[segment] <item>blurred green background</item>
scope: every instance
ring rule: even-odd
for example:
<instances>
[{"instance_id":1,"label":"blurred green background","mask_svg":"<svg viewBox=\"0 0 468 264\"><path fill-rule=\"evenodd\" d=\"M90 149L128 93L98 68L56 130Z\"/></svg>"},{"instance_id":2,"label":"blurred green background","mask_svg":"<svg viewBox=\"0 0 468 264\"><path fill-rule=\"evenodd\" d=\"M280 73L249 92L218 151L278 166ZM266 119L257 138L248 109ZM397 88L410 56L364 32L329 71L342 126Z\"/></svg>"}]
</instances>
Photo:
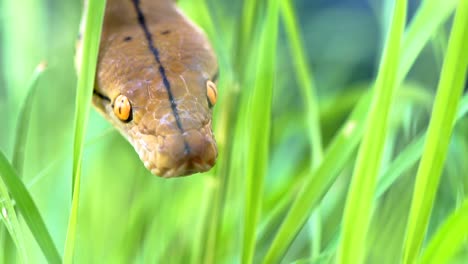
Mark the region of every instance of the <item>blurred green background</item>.
<instances>
[{"instance_id":1,"label":"blurred green background","mask_svg":"<svg viewBox=\"0 0 468 264\"><path fill-rule=\"evenodd\" d=\"M215 109L215 132L220 148L217 168L205 174L169 180L152 176L144 167L131 146L93 109L86 132L75 258L77 263L241 263L242 252L246 181L244 171L245 163L242 145L245 137L233 136L238 129L248 131L248 125L235 125L243 116L242 96L252 88L252 68L260 63L249 57L258 52L259 44L255 37L265 31L262 22L267 16L266 1L258 1L250 28L241 28L245 13L242 1L181 1L180 6L206 30L219 56L221 77L218 87L222 97ZM71 186L73 131L76 85L77 81L73 63L75 44L82 8L81 1L41 0L0 0L0 149L11 161L22 106L28 93L29 82L37 65L44 60L49 67L39 78L32 102L22 179L34 199L59 252L63 254L71 202ZM374 82L391 13L392 1L367 0L293 1L300 34L318 103L321 137L325 149L360 99ZM262 204L257 233L254 263L259 263L268 249L293 197L298 193L313 163L305 113L307 108L300 89L301 84L296 77L298 63L291 54L290 38L280 18L276 59L267 170L261 195ZM396 96L382 165L385 169L402 149L427 128L452 19L452 14L437 29L418 57ZM398 179L377 199L368 237L367 263L399 263L417 164L398 174ZM333 258L334 247L354 161L354 156L347 162L319 205L319 214L310 219L296 238L283 259L283 263L326 263ZM465 113L458 121L454 130L430 223L428 238L466 195L468 184L468 118ZM46 259L25 224L21 220L29 263L45 263ZM7 230L0 225L0 263L10 263L18 260ZM452 263L466 263L468 259L468 246L466 242ZM409 1L409 22L421 7L420 0ZM236 43L242 32L248 32L243 46Z\"/></svg>"}]
</instances>

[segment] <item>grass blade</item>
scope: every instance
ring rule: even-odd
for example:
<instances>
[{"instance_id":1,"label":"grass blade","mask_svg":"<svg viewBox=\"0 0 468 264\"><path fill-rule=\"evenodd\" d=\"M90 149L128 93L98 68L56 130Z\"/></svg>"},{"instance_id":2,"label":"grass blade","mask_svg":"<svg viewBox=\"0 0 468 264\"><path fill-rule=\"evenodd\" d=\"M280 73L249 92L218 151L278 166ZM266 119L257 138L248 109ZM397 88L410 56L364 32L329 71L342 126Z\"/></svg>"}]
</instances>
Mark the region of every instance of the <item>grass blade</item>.
<instances>
[{"instance_id":1,"label":"grass blade","mask_svg":"<svg viewBox=\"0 0 468 264\"><path fill-rule=\"evenodd\" d=\"M338 249L338 263L363 263L365 252L365 245L366 235L369 227L376 183L379 172L383 154L389 122L389 116L397 81L397 73L398 61L400 56L401 42L406 20L406 13L407 5L406 0L400 0L395 2L393 16L388 37L385 46L382 59L375 86L375 91L369 113L364 136L359 150L355 167L345 206L343 220L343 233L342 240Z\"/></svg>"},{"instance_id":2,"label":"grass blade","mask_svg":"<svg viewBox=\"0 0 468 264\"><path fill-rule=\"evenodd\" d=\"M425 135L422 135L413 140L412 143L408 144L399 154L386 169L379 181L376 193L376 197L382 196L398 178L400 176L420 159L423 151ZM456 122L468 112L468 95L465 95L460 102L460 104L457 113Z\"/></svg>"},{"instance_id":3,"label":"grass blade","mask_svg":"<svg viewBox=\"0 0 468 264\"><path fill-rule=\"evenodd\" d=\"M308 129L307 134L309 137L311 148L311 170L319 164L323 156L323 148L318 105L319 105L316 94L316 89L309 65L306 60L307 56L301 40L295 13L293 6L290 0L281 1L281 11L286 30L295 67L296 77L299 83L301 96L303 98L306 111L305 121ZM313 255L318 255L320 251L321 231L320 216L320 212L316 210L311 220L311 231L313 243L312 248Z\"/></svg>"},{"instance_id":4,"label":"grass blade","mask_svg":"<svg viewBox=\"0 0 468 264\"><path fill-rule=\"evenodd\" d=\"M0 262L6 262L4 263L14 262L14 250L13 246L11 242L13 242L20 255L20 263L26 263L27 257L26 251L24 245L25 245L21 228L20 224L18 220L16 212L14 209L13 202L10 197L8 191L7 187L0 176L0 218L4 221L4 226L1 226L2 231L5 231L4 228L9 232L10 236L6 235L8 234L3 232L0 234L5 238L3 247L4 253L3 259L0 259ZM0 168L0 170L1 171L4 169ZM6 250L12 250L10 252Z\"/></svg>"},{"instance_id":5,"label":"grass blade","mask_svg":"<svg viewBox=\"0 0 468 264\"><path fill-rule=\"evenodd\" d=\"M42 62L35 69L29 82L27 95L20 110L21 111L18 117L19 122L16 131L15 143L13 153L12 165L17 172L17 174L21 179L23 172L23 167L25 156L25 151L30 121L31 111L38 80L41 75L47 67L46 63ZM5 201L6 206L5 207L13 225L17 227L18 232L14 234L15 230L9 229L10 233L17 248L20 252L22 259L25 259L26 254L22 250L24 251L23 243L19 244L18 242L20 238L19 236L20 230L18 229L19 225L16 225L16 212L9 210L9 206L10 200L8 192L4 192L2 196ZM5 256L7 260L9 255L13 256L14 249L11 244L11 240L6 237L3 246L5 250ZM7 223L6 228L10 227Z\"/></svg>"},{"instance_id":6,"label":"grass blade","mask_svg":"<svg viewBox=\"0 0 468 264\"><path fill-rule=\"evenodd\" d=\"M80 66L80 70L78 78L78 85L76 101L75 122L74 144L73 149L72 200L72 205L65 244L64 263L72 263L75 242L78 212L80 184L81 164L83 152L83 147L88 116L89 115L92 93L94 84L100 38L104 16L104 12L106 1L89 1L85 7L83 19L84 27L82 49L79 60Z\"/></svg>"},{"instance_id":7,"label":"grass blade","mask_svg":"<svg viewBox=\"0 0 468 264\"><path fill-rule=\"evenodd\" d=\"M267 253L263 263L278 263L284 255L289 246L307 220L311 212L323 197L345 165L349 160L354 152L363 134L363 125L370 97L366 96L360 102L353 112L349 120L343 127L331 143L326 152L322 162L306 180L302 189L294 201L289 211L273 241Z\"/></svg>"},{"instance_id":8,"label":"grass blade","mask_svg":"<svg viewBox=\"0 0 468 264\"><path fill-rule=\"evenodd\" d=\"M26 143L30 120L32 106L35 93L37 85L37 81L46 68L47 66L45 62L41 62L36 68L31 79L29 84L28 93L21 110L20 114L18 118L19 122L16 134L12 164L16 171L18 176L22 178Z\"/></svg>"},{"instance_id":9,"label":"grass blade","mask_svg":"<svg viewBox=\"0 0 468 264\"><path fill-rule=\"evenodd\" d=\"M5 156L0 151L0 174L12 197L16 202L17 207L22 214L24 219L27 224L49 263L60 263L61 259L57 250L42 218L31 196L13 168L9 163Z\"/></svg>"},{"instance_id":10,"label":"grass blade","mask_svg":"<svg viewBox=\"0 0 468 264\"><path fill-rule=\"evenodd\" d=\"M382 175L379 179L377 186L375 198L376 199L380 198L404 172L411 168L420 158L422 154L423 150L425 134L416 138L406 147L401 151L398 155L389 165L385 170ZM457 118L457 123L468 111L468 95L465 95L461 101L458 111ZM336 242L339 238L341 234L341 226L334 236L335 238L327 247L326 252L335 252L337 247L338 246Z\"/></svg>"},{"instance_id":11,"label":"grass blade","mask_svg":"<svg viewBox=\"0 0 468 264\"><path fill-rule=\"evenodd\" d=\"M279 0L268 1L267 15L262 34L260 40L258 60L256 64L256 77L254 83L254 88L248 102L248 119L250 131L248 139L247 151L246 196L242 256L242 263L252 263L255 250L256 232L258 220L260 216L261 204L263 193L263 182L267 171L270 137L271 113L272 99L275 76L275 58L277 43L279 12Z\"/></svg>"},{"instance_id":12,"label":"grass blade","mask_svg":"<svg viewBox=\"0 0 468 264\"><path fill-rule=\"evenodd\" d=\"M435 264L442 263L448 263L454 255L463 245L468 235L468 230L467 226L468 220L468 199L465 199L462 205L449 216L441 226L430 241L427 247L423 252L420 263L431 263Z\"/></svg>"},{"instance_id":13,"label":"grass blade","mask_svg":"<svg viewBox=\"0 0 468 264\"><path fill-rule=\"evenodd\" d=\"M242 15L239 20L240 21L240 25L238 29L237 36L235 51L237 55L234 62L234 67L240 75L244 72L238 69L243 69L242 64L242 58L245 58L246 54L249 54L250 50L250 41L257 26L256 24L258 23L256 14L259 8L259 5L267 1L243 1L243 8ZM245 76L238 76L243 80Z\"/></svg>"},{"instance_id":14,"label":"grass blade","mask_svg":"<svg viewBox=\"0 0 468 264\"><path fill-rule=\"evenodd\" d=\"M468 49L466 49L466 43L468 43L468 1L460 1L457 9L441 74L432 114L425 143L423 155L418 169L406 234L404 250L403 263L413 263L417 257L424 239L430 215L445 159L454 123L457 108L463 88L468 64Z\"/></svg>"},{"instance_id":15,"label":"grass blade","mask_svg":"<svg viewBox=\"0 0 468 264\"><path fill-rule=\"evenodd\" d=\"M305 179L303 190L297 196L288 214L281 225L266 255L264 263L274 263L279 262L291 243L303 226L309 215L326 192L331 185L338 173L346 163L341 160L348 161L353 153L356 146L360 139L363 125L360 121L364 119L369 102L368 98L362 98L355 110L353 115L348 120L327 149L323 161L315 171ZM404 37L400 63L398 69L398 83L401 83L409 71L417 56L429 40L432 33L436 31L442 22L444 22L450 15L454 8L453 1L430 0L426 0L422 6L418 10ZM343 136L348 127L355 127L356 131L351 136L360 138L351 138L348 140ZM435 5L440 12L431 12ZM318 184L329 184L326 186L315 186ZM338 159L337 163L328 158ZM422 35L417 32L424 32ZM340 149L344 150L340 154Z\"/></svg>"},{"instance_id":16,"label":"grass blade","mask_svg":"<svg viewBox=\"0 0 468 264\"><path fill-rule=\"evenodd\" d=\"M453 12L459 0L424 0L421 4L410 25L405 33L405 36L403 40L403 47L400 66L398 68L398 80L401 82L409 71L420 52L422 47L424 46L428 39L432 37L442 23L448 19Z\"/></svg>"},{"instance_id":17,"label":"grass blade","mask_svg":"<svg viewBox=\"0 0 468 264\"><path fill-rule=\"evenodd\" d=\"M302 96L307 109L306 114L306 122L308 125L308 133L312 148L311 158L312 156L312 166L314 167L322 160L323 152L318 106L319 105L316 96L316 90L314 84L314 80L308 63L306 60L307 56L301 40L294 10L290 0L285 0L281 2L281 8L282 16L290 45L295 67L295 71L300 85Z\"/></svg>"}]
</instances>

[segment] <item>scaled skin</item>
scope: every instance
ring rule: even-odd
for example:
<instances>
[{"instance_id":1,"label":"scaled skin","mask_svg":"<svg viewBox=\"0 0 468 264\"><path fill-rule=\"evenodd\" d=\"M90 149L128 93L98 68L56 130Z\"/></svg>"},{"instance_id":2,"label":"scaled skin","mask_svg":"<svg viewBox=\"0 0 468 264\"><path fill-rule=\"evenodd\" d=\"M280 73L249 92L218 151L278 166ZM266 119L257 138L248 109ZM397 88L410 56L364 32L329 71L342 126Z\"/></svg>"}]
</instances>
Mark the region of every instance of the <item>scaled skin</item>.
<instances>
[{"instance_id":1,"label":"scaled skin","mask_svg":"<svg viewBox=\"0 0 468 264\"><path fill-rule=\"evenodd\" d=\"M177 126L175 115L155 57L151 51L143 30L138 21L134 3L130 0L108 0L106 10L100 48L95 91L102 96L93 95L93 103L98 109L129 141L135 148L144 164L153 174L164 177L171 177L187 175L208 170L214 165L217 154L216 142L213 136L211 122L212 111L208 103L206 83L217 74L218 68L215 55L205 35L176 8L175 3L169 0L140 0L140 9L143 13L148 28L152 36L153 42L159 53L161 64L164 68L173 96L182 129ZM125 95L132 105L132 121L124 122L115 116L112 106L115 98L120 95Z\"/></svg>"}]
</instances>

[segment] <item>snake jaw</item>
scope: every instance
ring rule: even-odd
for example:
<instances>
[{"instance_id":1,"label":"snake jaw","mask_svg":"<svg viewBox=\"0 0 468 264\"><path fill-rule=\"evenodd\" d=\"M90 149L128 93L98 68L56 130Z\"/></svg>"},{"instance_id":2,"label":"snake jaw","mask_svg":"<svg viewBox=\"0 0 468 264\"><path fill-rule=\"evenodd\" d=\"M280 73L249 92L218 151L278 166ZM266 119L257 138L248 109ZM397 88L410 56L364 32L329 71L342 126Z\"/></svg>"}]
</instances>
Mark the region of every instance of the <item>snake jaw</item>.
<instances>
[{"instance_id":1,"label":"snake jaw","mask_svg":"<svg viewBox=\"0 0 468 264\"><path fill-rule=\"evenodd\" d=\"M138 131L134 131L139 135L130 138L139 138L139 140L134 140L131 142L134 146L145 166L153 174L165 178L178 177L208 171L215 163L217 152L216 143L212 134L211 121L199 129L195 129L186 131L182 134L175 134L163 136L158 136L142 134ZM185 147L184 141L189 147L189 152Z\"/></svg>"}]
</instances>

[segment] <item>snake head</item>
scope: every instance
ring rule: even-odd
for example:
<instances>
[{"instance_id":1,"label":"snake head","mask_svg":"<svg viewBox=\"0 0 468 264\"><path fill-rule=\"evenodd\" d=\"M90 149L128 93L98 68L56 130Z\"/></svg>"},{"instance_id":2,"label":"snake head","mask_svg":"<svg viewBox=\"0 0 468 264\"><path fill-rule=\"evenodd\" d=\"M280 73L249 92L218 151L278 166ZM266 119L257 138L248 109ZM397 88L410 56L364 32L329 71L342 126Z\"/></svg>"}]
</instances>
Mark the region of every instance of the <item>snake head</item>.
<instances>
[{"instance_id":1,"label":"snake head","mask_svg":"<svg viewBox=\"0 0 468 264\"><path fill-rule=\"evenodd\" d=\"M192 24L182 19L177 23L159 24L153 27L141 28L137 31L123 28L109 33L104 32L100 50L96 85L93 100L95 106L121 133L133 146L146 167L154 174L163 177L177 177L207 171L215 164L217 149L212 129L212 109L217 93L215 85L218 67L214 53L203 33Z\"/></svg>"},{"instance_id":2,"label":"snake head","mask_svg":"<svg viewBox=\"0 0 468 264\"><path fill-rule=\"evenodd\" d=\"M147 87L152 95L138 96L138 92L130 90L128 94L135 102L136 108L133 113L133 119L127 125L135 124L127 132L131 141L145 165L153 174L165 177L181 176L209 170L214 164L217 154L217 150L212 128L212 111L207 97L206 84L211 81L200 77L199 74L191 74L187 73L168 77L171 85L172 100L165 96L161 99L153 100L148 100L153 96L167 92L163 81L152 87Z\"/></svg>"}]
</instances>

